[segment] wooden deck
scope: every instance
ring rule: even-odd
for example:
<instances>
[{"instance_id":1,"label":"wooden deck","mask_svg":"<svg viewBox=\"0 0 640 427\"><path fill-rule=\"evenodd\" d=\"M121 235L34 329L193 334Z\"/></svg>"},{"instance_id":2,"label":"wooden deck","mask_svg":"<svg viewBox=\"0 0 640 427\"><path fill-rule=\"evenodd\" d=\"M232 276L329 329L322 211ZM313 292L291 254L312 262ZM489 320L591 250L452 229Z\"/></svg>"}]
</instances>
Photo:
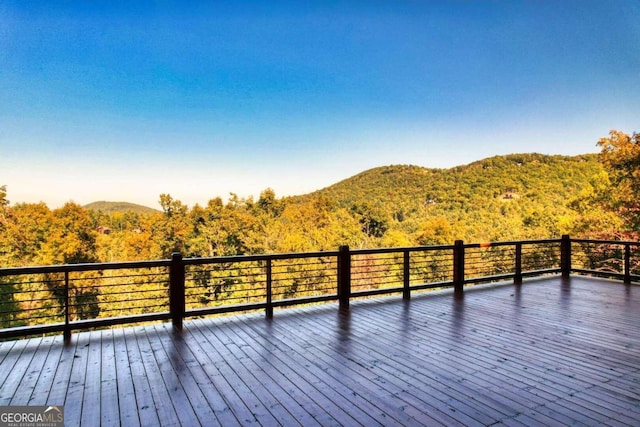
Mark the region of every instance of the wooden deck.
<instances>
[{"instance_id":1,"label":"wooden deck","mask_svg":"<svg viewBox=\"0 0 640 427\"><path fill-rule=\"evenodd\" d=\"M640 287L602 280L574 277L564 283L560 278L530 280L521 286L486 286L467 289L462 299L455 299L450 291L416 295L407 303L398 297L352 302L349 312L340 312L335 304L276 311L273 321L260 314L186 321L183 333L175 333L168 323L74 334L72 345L65 347L60 336L0 343L0 405L65 405L66 425L143 425L268 425L387 425L499 425L522 426L545 425L640 425Z\"/></svg>"}]
</instances>

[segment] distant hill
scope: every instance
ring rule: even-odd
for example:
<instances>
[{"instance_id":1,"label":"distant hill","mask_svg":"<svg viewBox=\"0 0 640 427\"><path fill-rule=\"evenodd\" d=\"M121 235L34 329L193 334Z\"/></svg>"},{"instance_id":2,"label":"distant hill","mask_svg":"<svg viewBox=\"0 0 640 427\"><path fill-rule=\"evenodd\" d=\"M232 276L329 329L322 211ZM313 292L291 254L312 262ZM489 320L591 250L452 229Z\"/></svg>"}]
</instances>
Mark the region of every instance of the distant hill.
<instances>
[{"instance_id":1,"label":"distant hill","mask_svg":"<svg viewBox=\"0 0 640 427\"><path fill-rule=\"evenodd\" d=\"M562 204L585 186L593 175L602 170L602 166L598 163L596 154L573 156L549 155L532 153L496 156L465 165L447 169L433 169L410 165L396 165L373 168L306 196L323 195L345 208L362 203L375 206L402 207L413 209L427 205L456 205L500 199L505 200L522 197L544 201L550 204Z\"/></svg>"},{"instance_id":2,"label":"distant hill","mask_svg":"<svg viewBox=\"0 0 640 427\"><path fill-rule=\"evenodd\" d=\"M444 218L450 223L467 227L463 234L475 239L494 238L513 238L506 231L524 227L547 227L543 232L550 234L560 232L552 226L568 221L572 214L567 204L583 189L588 186L591 178L602 170L595 154L572 156L550 155L532 153L496 156L461 166L445 169L436 169L410 165L398 165L378 167L363 172L328 187L297 198L300 203L319 197L335 206L371 216L392 226L396 225L407 231L415 230L417 225L434 218ZM499 234L505 229L505 237Z\"/></svg>"},{"instance_id":3,"label":"distant hill","mask_svg":"<svg viewBox=\"0 0 640 427\"><path fill-rule=\"evenodd\" d=\"M88 204L84 206L85 209L97 211L101 211L108 214L117 213L132 212L140 214L146 214L150 213L159 212L158 210L145 206L137 204L125 202L96 201Z\"/></svg>"}]
</instances>

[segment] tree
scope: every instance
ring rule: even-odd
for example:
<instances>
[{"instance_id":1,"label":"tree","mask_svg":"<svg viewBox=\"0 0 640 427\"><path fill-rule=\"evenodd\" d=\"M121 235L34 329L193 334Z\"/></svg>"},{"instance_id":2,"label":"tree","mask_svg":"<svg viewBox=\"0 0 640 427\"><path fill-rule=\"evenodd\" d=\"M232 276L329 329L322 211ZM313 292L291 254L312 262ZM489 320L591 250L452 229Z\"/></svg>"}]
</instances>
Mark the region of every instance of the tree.
<instances>
[{"instance_id":1,"label":"tree","mask_svg":"<svg viewBox=\"0 0 640 427\"><path fill-rule=\"evenodd\" d=\"M70 202L61 207L52 211L47 222L49 226L45 234L41 249L41 261L46 264L69 264L94 262L98 261L96 254L96 234L94 230L93 221L86 209L76 203ZM99 289L95 285L90 273L79 273L73 277L69 284L69 294L73 308L72 317L79 319L93 318L99 316L100 310L98 301ZM60 313L65 303L65 287L61 274L48 274L44 275L43 281L58 302Z\"/></svg>"},{"instance_id":2,"label":"tree","mask_svg":"<svg viewBox=\"0 0 640 427\"><path fill-rule=\"evenodd\" d=\"M7 193L6 189L6 185L2 185L4 186L0 186L0 262L6 262L6 258L10 255L10 250L8 241L7 236L7 210L8 202L6 198Z\"/></svg>"},{"instance_id":3,"label":"tree","mask_svg":"<svg viewBox=\"0 0 640 427\"><path fill-rule=\"evenodd\" d=\"M268 188L261 192L260 196L257 202L258 212L265 213L271 217L275 217L281 214L283 209L283 205L281 201L276 198L275 192L272 188Z\"/></svg>"},{"instance_id":4,"label":"tree","mask_svg":"<svg viewBox=\"0 0 640 427\"><path fill-rule=\"evenodd\" d=\"M177 251L186 254L186 241L192 227L189 221L188 214L188 207L178 200L174 200L169 194L161 194L159 202L162 208L163 212L162 218L153 226L153 232L156 242L161 249L162 257L166 258L170 257L172 252Z\"/></svg>"},{"instance_id":5,"label":"tree","mask_svg":"<svg viewBox=\"0 0 640 427\"><path fill-rule=\"evenodd\" d=\"M16 326L13 322L15 321L19 306L14 296L17 289L15 284L12 283L4 278L0 278L0 327L6 328L7 327ZM7 257L13 254L8 240L7 225L8 208L9 202L6 198L7 194L6 185L0 186L0 263L7 263Z\"/></svg>"},{"instance_id":6,"label":"tree","mask_svg":"<svg viewBox=\"0 0 640 427\"><path fill-rule=\"evenodd\" d=\"M607 172L603 170L592 177L587 186L580 191L577 196L569 201L569 207L577 213L575 219L571 220L569 229L567 230L570 234L584 238L609 239L615 236L620 236L625 226L625 221L612 207L611 199L613 191L612 183Z\"/></svg>"},{"instance_id":7,"label":"tree","mask_svg":"<svg viewBox=\"0 0 640 427\"><path fill-rule=\"evenodd\" d=\"M599 160L603 165L608 175L600 180L604 181L609 180L611 185L601 185L593 198L595 202L615 212L625 220L630 229L636 232L640 231L640 183L640 134L636 133L629 135L619 131L611 130L608 137L600 139L597 144L601 149Z\"/></svg>"},{"instance_id":8,"label":"tree","mask_svg":"<svg viewBox=\"0 0 640 427\"><path fill-rule=\"evenodd\" d=\"M7 255L4 260L8 265L18 266L49 263L51 259L44 255L43 249L49 237L52 226L52 213L43 202L36 204L18 204L7 210L5 229L1 239Z\"/></svg>"},{"instance_id":9,"label":"tree","mask_svg":"<svg viewBox=\"0 0 640 427\"><path fill-rule=\"evenodd\" d=\"M363 234L364 233L369 237L378 238L382 237L389 227L387 219L381 209L376 209L365 203L358 205L353 205L351 209L353 215L357 218L361 225Z\"/></svg>"},{"instance_id":10,"label":"tree","mask_svg":"<svg viewBox=\"0 0 640 427\"><path fill-rule=\"evenodd\" d=\"M422 229L417 237L417 240L420 245L434 245L451 244L455 239L455 233L451 225L447 219L443 217L433 217L423 222Z\"/></svg>"},{"instance_id":11,"label":"tree","mask_svg":"<svg viewBox=\"0 0 640 427\"><path fill-rule=\"evenodd\" d=\"M7 189L6 185L2 185L1 187L0 185L0 220L4 220L4 213L7 208L9 204L9 202L6 198L7 194Z\"/></svg>"},{"instance_id":12,"label":"tree","mask_svg":"<svg viewBox=\"0 0 640 427\"><path fill-rule=\"evenodd\" d=\"M87 211L79 205L70 201L61 208L52 211L52 218L49 236L46 241L44 251L46 263L55 264L81 263L97 261L95 244L96 240L96 233L93 227L93 222Z\"/></svg>"}]
</instances>

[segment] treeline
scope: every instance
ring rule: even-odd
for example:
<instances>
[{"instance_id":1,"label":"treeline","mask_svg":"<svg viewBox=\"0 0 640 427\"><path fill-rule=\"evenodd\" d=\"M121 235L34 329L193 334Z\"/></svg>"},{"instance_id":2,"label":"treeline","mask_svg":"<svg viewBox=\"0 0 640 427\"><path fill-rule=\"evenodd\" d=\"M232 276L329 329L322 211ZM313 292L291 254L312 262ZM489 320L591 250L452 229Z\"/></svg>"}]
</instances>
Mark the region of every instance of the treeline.
<instances>
[{"instance_id":1,"label":"treeline","mask_svg":"<svg viewBox=\"0 0 640 427\"><path fill-rule=\"evenodd\" d=\"M325 189L304 196L279 198L272 189L265 189L258 198L241 198L233 194L226 202L219 198L212 199L204 206L188 206L166 194L159 195L159 211L115 211L88 209L72 202L53 210L42 203L8 203L7 187L0 187L0 266L11 266L158 259L168 258L173 251L179 251L186 257L334 250L345 244L355 248L448 244L459 238L468 242L552 238L568 233L575 237L592 237L628 234L635 230L634 215L640 215L632 202L637 188L620 184L634 175L621 173L612 162L614 149L602 142L603 154L570 157L529 154L498 156L451 169L430 169L414 166L389 166L369 170ZM628 145L637 146L637 136L613 132L606 141L628 139Z\"/></svg>"}]
</instances>

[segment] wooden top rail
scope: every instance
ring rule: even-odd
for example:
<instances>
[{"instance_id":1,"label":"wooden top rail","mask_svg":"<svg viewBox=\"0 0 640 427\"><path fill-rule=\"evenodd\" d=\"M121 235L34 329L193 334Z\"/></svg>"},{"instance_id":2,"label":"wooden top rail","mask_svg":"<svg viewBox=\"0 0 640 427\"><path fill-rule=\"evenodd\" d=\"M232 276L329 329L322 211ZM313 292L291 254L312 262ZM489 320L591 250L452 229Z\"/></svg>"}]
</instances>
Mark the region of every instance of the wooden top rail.
<instances>
[{"instance_id":1,"label":"wooden top rail","mask_svg":"<svg viewBox=\"0 0 640 427\"><path fill-rule=\"evenodd\" d=\"M523 245L542 244L561 243L562 239L543 239L539 240L531 240L513 241L491 242L474 243L464 244L465 248L484 248L489 247L510 246Z\"/></svg>"},{"instance_id":2,"label":"wooden top rail","mask_svg":"<svg viewBox=\"0 0 640 427\"><path fill-rule=\"evenodd\" d=\"M247 255L236 255L201 258L183 258L185 265L199 265L219 263L232 263L273 260L299 259L321 257L336 257L339 252L337 251L315 251L317 252L294 253L269 254Z\"/></svg>"},{"instance_id":3,"label":"wooden top rail","mask_svg":"<svg viewBox=\"0 0 640 427\"><path fill-rule=\"evenodd\" d=\"M611 240L603 240L581 239L571 239L571 243L579 243L602 244L606 244L623 245L640 246L640 242L633 241Z\"/></svg>"},{"instance_id":4,"label":"wooden top rail","mask_svg":"<svg viewBox=\"0 0 640 427\"><path fill-rule=\"evenodd\" d=\"M5 276L70 272L144 268L161 267L169 267L171 259L156 260L90 263L64 264L57 265L14 267L0 268L0 277ZM183 258L184 265L199 265L217 263L231 263L270 260L300 259L318 257L336 257L340 251L316 251L314 252L266 254L220 256L212 257L193 257ZM350 249L349 252L354 255L365 254L399 253L407 251L416 252L425 251L448 250L454 249L454 245L427 245L425 246L361 249ZM559 243L562 239L542 239L540 240L506 241L502 242L465 243L464 248L473 248L503 246L512 246L518 244L540 244ZM601 240L571 239L572 242L581 243L612 244L625 244L640 245L640 242L633 242Z\"/></svg>"},{"instance_id":5,"label":"wooden top rail","mask_svg":"<svg viewBox=\"0 0 640 427\"><path fill-rule=\"evenodd\" d=\"M7 276L15 276L33 274L42 274L72 272L95 271L105 270L134 269L160 267L168 267L171 260L153 260L151 261L137 261L121 262L99 263L88 263L66 264L47 266L36 266L18 267L0 268L0 277Z\"/></svg>"}]
</instances>

